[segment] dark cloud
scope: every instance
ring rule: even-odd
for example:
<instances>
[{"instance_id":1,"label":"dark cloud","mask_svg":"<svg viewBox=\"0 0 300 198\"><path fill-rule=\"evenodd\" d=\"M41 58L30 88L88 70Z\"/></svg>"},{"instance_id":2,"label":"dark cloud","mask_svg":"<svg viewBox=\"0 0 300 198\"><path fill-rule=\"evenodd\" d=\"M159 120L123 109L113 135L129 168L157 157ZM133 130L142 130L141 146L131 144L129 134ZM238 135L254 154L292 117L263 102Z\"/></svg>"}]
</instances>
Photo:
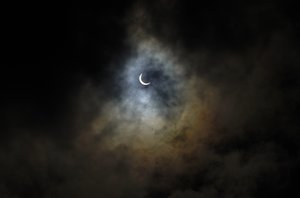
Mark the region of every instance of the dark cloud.
<instances>
[{"instance_id":1,"label":"dark cloud","mask_svg":"<svg viewBox=\"0 0 300 198\"><path fill-rule=\"evenodd\" d=\"M299 27L297 21L299 4L294 2L268 1L253 2L223 1L200 2L163 0L154 2L139 1L93 5L82 4L41 6L40 10L18 8L14 12L14 16L4 24L7 30L6 53L3 61L6 65L1 81L2 93L1 104L0 197L167 197L171 198L192 197L287 197L297 194L297 185L299 177L299 91ZM139 84L137 76L144 71L144 78L152 83L148 88Z\"/></svg>"}]
</instances>

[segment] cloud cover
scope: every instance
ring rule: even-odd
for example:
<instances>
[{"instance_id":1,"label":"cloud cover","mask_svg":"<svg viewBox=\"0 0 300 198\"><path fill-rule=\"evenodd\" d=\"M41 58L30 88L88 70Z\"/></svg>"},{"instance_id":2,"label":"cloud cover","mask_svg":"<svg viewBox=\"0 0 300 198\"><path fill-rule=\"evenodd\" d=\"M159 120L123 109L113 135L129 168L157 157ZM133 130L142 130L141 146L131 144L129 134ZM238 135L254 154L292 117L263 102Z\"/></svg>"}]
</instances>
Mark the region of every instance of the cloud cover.
<instances>
[{"instance_id":1,"label":"cloud cover","mask_svg":"<svg viewBox=\"0 0 300 198\"><path fill-rule=\"evenodd\" d=\"M116 59L108 63L108 69L101 70L100 79L85 76L70 100L71 115L64 120L67 124L59 125L56 129L70 131L68 136L51 135L52 128L32 128L20 127L10 128L16 135L7 139L1 147L0 158L1 166L0 197L172 197L284 197L295 192L296 181L299 174L299 149L297 143L299 139L297 118L299 111L298 48L293 21L280 9L280 5L266 1L260 3L246 4L217 2L216 7L208 2L199 7L189 2L160 1L156 3L146 3L142 1L134 4L127 12L124 27L126 47ZM151 86L144 87L138 83L138 75L145 71L145 77L151 81Z\"/></svg>"}]
</instances>

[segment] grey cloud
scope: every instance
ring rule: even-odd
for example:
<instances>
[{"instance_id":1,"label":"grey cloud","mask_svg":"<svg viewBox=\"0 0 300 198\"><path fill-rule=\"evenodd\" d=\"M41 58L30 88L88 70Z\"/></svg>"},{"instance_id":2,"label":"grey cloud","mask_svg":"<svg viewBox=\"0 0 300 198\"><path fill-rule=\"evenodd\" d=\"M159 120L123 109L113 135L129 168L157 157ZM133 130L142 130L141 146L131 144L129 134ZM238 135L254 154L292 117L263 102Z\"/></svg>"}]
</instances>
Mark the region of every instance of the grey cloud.
<instances>
[{"instance_id":1,"label":"grey cloud","mask_svg":"<svg viewBox=\"0 0 300 198\"><path fill-rule=\"evenodd\" d=\"M215 19L212 15L219 9L205 3L196 16L183 18L181 22L176 21L185 15L186 4L172 1L172 6L168 7L171 1L159 1L159 3L141 3L128 12L128 51L117 61L112 61L108 77L100 80L84 79L84 85L74 94L71 120L64 127L73 132L71 137L58 141L43 134L42 129L9 138L0 148L0 197L8 197L165 197L175 198L188 197L210 198L221 197L286 197L296 191L294 188L299 164L299 126L298 122L299 110L299 60L295 32L276 4L269 3L250 6L246 5L232 13L225 9ZM142 87L137 80L138 73L145 71L150 72L147 77L153 80L153 87ZM264 26L269 19L279 19L281 25L279 29L273 21L269 29ZM251 36L248 41L244 33L248 28ZM258 19L253 13L258 6ZM224 20L218 20L225 14ZM232 26L238 26L236 31ZM226 8L231 7L230 2ZM241 44L236 46L238 40Z\"/></svg>"}]
</instances>

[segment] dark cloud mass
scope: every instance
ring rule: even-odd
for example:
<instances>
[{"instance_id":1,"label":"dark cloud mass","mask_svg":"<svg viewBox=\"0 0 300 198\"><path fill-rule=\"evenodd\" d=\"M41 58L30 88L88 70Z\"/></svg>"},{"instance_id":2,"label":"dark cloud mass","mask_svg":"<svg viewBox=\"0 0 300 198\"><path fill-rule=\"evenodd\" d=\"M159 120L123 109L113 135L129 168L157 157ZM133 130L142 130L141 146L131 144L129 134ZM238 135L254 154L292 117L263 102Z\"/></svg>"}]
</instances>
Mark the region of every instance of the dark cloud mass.
<instances>
[{"instance_id":1,"label":"dark cloud mass","mask_svg":"<svg viewBox=\"0 0 300 198\"><path fill-rule=\"evenodd\" d=\"M4 50L1 73L0 194L1 198L69 197L156 198L218 198L297 197L300 173L299 134L300 61L299 54L300 46L298 16L299 4L295 1L200 1L160 0L156 1L125 1L93 4L75 3L69 4L7 5L2 18L2 46ZM138 77L140 73L152 84L146 86L140 84Z\"/></svg>"}]
</instances>

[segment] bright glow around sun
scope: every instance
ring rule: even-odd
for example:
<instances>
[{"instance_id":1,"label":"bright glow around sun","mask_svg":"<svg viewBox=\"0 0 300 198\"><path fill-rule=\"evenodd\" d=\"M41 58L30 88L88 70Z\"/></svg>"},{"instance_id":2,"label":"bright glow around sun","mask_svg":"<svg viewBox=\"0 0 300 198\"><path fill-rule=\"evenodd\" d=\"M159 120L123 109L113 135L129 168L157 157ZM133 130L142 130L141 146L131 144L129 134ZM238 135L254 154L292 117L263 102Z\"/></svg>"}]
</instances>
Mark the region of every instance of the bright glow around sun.
<instances>
[{"instance_id":1,"label":"bright glow around sun","mask_svg":"<svg viewBox=\"0 0 300 198\"><path fill-rule=\"evenodd\" d=\"M152 41L142 42L137 46L137 51L136 56L130 58L126 64L125 68L122 74L122 90L121 103L125 110L125 111L132 112L128 116L142 121L145 125L154 130L162 128L165 122L165 116L167 116L169 110L176 110L177 106L176 103L178 99L177 94L183 92L183 82L182 78L183 71L177 64L172 56L168 52L168 51L162 48L157 41L151 40ZM139 81L138 77L142 74L149 75L145 82L151 82L151 84L142 85Z\"/></svg>"}]
</instances>

